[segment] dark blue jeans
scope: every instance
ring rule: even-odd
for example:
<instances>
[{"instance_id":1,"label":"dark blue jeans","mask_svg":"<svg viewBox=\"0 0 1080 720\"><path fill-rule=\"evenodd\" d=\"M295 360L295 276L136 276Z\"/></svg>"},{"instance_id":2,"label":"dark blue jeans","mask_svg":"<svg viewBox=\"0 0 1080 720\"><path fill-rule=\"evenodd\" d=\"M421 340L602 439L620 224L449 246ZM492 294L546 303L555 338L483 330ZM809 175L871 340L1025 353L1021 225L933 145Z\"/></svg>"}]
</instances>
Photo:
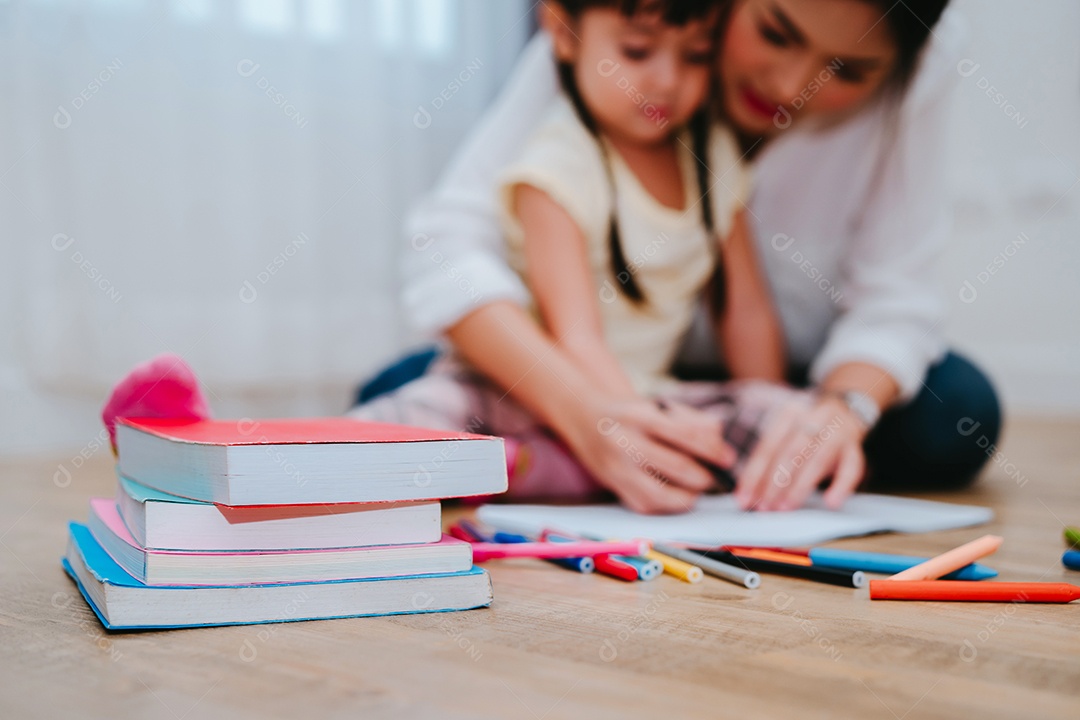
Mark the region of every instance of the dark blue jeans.
<instances>
[{"instance_id":1,"label":"dark blue jeans","mask_svg":"<svg viewBox=\"0 0 1080 720\"><path fill-rule=\"evenodd\" d=\"M864 443L869 469L868 490L906 490L955 489L971 484L995 451L1002 425L1002 412L996 391L987 376L965 357L949 352L943 360L929 369L921 391L907 404L888 410Z\"/></svg>"},{"instance_id":2,"label":"dark blue jeans","mask_svg":"<svg viewBox=\"0 0 1080 720\"><path fill-rule=\"evenodd\" d=\"M929 369L921 391L913 400L886 412L864 443L869 471L865 489L880 491L950 490L963 487L974 481L995 450L1002 424L1002 414L997 394L987 376L969 360L950 351L943 360ZM393 390L425 373L439 352L433 348L409 355L388 367L360 388L356 402L362 403ZM792 380L797 384L805 384L805 370L792 372ZM709 379L722 379L718 374ZM706 379L696 374L694 379Z\"/></svg>"}]
</instances>

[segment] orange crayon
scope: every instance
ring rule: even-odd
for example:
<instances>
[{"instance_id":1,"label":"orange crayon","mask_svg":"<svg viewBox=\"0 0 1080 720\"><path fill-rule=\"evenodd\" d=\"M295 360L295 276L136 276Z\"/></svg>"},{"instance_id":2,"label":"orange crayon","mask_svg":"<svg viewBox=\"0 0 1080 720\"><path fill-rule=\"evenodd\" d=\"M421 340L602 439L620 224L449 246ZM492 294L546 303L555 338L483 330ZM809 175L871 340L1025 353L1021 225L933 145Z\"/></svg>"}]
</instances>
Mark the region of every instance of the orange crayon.
<instances>
[{"instance_id":1,"label":"orange crayon","mask_svg":"<svg viewBox=\"0 0 1080 720\"><path fill-rule=\"evenodd\" d=\"M733 548L729 551L734 555L742 557L807 566L812 566L812 561L806 556L758 548Z\"/></svg>"},{"instance_id":2,"label":"orange crayon","mask_svg":"<svg viewBox=\"0 0 1080 720\"><path fill-rule=\"evenodd\" d=\"M1080 598L1080 587L1067 583L959 581L941 580L896 582L890 579L870 581L870 598L876 600L912 600L935 601L1058 603L1067 603Z\"/></svg>"},{"instance_id":3,"label":"orange crayon","mask_svg":"<svg viewBox=\"0 0 1080 720\"><path fill-rule=\"evenodd\" d=\"M776 552L793 555L809 556L810 548L794 548L770 546L731 545L720 546L720 550L730 552L734 555L737 551L748 550L763 550Z\"/></svg>"}]
</instances>

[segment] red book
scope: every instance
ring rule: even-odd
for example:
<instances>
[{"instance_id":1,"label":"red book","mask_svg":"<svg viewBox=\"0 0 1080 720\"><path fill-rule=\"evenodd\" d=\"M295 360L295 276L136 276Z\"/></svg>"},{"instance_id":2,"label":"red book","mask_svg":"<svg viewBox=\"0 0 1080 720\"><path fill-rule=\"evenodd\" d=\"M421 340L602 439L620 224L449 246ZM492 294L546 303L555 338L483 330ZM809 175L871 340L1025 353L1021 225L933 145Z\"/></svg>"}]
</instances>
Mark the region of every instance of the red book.
<instances>
[{"instance_id":1,"label":"red book","mask_svg":"<svg viewBox=\"0 0 1080 720\"><path fill-rule=\"evenodd\" d=\"M280 420L184 420L149 418L129 418L118 421L117 440L120 473L142 484L181 497L227 505L295 504L424 500L505 492L507 476L502 439L487 436L360 421L341 417Z\"/></svg>"},{"instance_id":2,"label":"red book","mask_svg":"<svg viewBox=\"0 0 1080 720\"><path fill-rule=\"evenodd\" d=\"M301 444L411 442L458 440L493 440L490 436L357 420L344 417L331 418L207 420L156 418L121 418L118 423L160 437L179 442L232 446L270 444Z\"/></svg>"}]
</instances>

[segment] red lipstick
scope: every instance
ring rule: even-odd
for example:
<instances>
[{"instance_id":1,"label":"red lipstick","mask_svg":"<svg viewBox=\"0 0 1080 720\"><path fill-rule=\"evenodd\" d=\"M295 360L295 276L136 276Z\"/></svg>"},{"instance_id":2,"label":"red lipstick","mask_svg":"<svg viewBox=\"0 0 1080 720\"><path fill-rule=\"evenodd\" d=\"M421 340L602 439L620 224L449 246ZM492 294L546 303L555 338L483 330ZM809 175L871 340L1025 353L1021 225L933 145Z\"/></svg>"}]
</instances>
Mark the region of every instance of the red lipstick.
<instances>
[{"instance_id":1,"label":"red lipstick","mask_svg":"<svg viewBox=\"0 0 1080 720\"><path fill-rule=\"evenodd\" d=\"M779 105L770 103L747 87L743 86L740 90L740 96L744 103L754 112L764 117L773 117L779 110Z\"/></svg>"}]
</instances>

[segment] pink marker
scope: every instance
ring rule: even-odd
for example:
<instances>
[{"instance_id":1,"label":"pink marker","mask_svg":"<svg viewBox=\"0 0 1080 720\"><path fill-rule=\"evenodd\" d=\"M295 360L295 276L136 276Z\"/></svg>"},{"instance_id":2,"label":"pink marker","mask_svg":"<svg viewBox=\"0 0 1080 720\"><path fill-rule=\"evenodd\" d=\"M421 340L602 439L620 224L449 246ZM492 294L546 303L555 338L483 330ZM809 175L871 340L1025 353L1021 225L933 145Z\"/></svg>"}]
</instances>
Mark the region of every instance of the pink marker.
<instances>
[{"instance_id":1,"label":"pink marker","mask_svg":"<svg viewBox=\"0 0 1080 720\"><path fill-rule=\"evenodd\" d=\"M472 543L474 563L479 563L490 559L523 557L548 559L554 558L591 557L599 555L641 555L649 550L649 544L643 541L609 542L580 541L563 543L549 542L539 542L504 544L496 543Z\"/></svg>"}]
</instances>

